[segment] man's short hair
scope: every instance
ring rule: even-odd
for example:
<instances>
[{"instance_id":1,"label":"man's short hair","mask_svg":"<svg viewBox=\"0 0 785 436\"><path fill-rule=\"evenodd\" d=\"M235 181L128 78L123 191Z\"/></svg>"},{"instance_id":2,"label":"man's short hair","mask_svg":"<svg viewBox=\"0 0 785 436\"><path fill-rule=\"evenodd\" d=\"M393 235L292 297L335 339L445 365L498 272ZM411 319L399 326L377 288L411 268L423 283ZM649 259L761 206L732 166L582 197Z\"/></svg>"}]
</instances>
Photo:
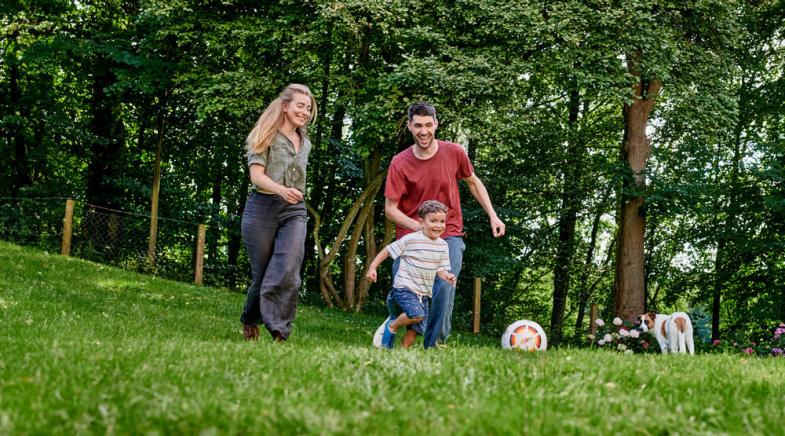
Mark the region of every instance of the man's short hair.
<instances>
[{"instance_id":1,"label":"man's short hair","mask_svg":"<svg viewBox=\"0 0 785 436\"><path fill-rule=\"evenodd\" d=\"M427 102L422 101L411 104L407 110L408 120L412 121L414 115L423 116L431 116L435 120L437 120L436 110L434 106Z\"/></svg>"},{"instance_id":2,"label":"man's short hair","mask_svg":"<svg viewBox=\"0 0 785 436\"><path fill-rule=\"evenodd\" d=\"M420 206L418 210L418 216L423 219L430 213L441 212L447 214L448 210L447 206L440 202L436 200L425 200Z\"/></svg>"}]
</instances>

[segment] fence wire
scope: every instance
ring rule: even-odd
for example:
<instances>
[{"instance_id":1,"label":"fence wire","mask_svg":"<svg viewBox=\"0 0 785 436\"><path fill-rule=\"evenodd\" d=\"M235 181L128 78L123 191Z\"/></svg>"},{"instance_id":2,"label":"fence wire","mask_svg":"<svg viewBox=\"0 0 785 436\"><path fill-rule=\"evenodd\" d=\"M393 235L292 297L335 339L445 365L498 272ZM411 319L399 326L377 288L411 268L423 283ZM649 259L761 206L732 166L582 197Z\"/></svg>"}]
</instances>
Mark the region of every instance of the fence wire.
<instances>
[{"instance_id":1,"label":"fence wire","mask_svg":"<svg viewBox=\"0 0 785 436\"><path fill-rule=\"evenodd\" d=\"M184 282L193 282L199 223L158 217L155 251L152 263L148 251L150 232L150 216L102 207L76 201L74 208L71 247L71 256ZM0 238L21 245L33 246L52 252L60 252L62 243L66 198L0 198ZM203 283L207 285L225 287L242 292L249 280L248 262L241 242L239 219L225 218L206 223L205 254L203 266Z\"/></svg>"}]
</instances>

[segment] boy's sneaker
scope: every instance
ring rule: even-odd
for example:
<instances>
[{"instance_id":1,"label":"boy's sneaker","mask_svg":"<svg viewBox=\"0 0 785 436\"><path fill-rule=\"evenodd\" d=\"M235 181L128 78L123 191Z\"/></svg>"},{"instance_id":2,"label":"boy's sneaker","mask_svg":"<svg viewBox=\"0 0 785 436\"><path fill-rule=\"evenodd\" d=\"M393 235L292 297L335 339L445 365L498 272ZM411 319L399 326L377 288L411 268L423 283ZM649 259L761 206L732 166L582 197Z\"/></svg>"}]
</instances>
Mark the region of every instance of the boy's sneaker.
<instances>
[{"instance_id":1,"label":"boy's sneaker","mask_svg":"<svg viewBox=\"0 0 785 436\"><path fill-rule=\"evenodd\" d=\"M391 332L389 328L390 324L394 321L390 318L384 323L384 330L382 338L382 347L389 349L393 349L394 345L396 334Z\"/></svg>"},{"instance_id":2,"label":"boy's sneaker","mask_svg":"<svg viewBox=\"0 0 785 436\"><path fill-rule=\"evenodd\" d=\"M382 348L382 339L387 323L390 319L389 317L384 320L382 324L378 327L373 336L372 343L375 348Z\"/></svg>"}]
</instances>

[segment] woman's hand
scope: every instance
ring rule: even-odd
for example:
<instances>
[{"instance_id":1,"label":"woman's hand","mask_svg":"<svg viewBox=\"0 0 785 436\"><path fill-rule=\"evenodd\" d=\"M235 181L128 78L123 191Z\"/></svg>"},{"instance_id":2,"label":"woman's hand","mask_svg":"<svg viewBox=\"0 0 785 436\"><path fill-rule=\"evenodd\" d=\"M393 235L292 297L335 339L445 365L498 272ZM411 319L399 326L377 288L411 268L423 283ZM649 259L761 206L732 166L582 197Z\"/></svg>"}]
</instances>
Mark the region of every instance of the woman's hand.
<instances>
[{"instance_id":1,"label":"woman's hand","mask_svg":"<svg viewBox=\"0 0 785 436\"><path fill-rule=\"evenodd\" d=\"M291 204L295 204L299 202L305 200L302 192L295 188L288 188L282 186L277 194L286 201Z\"/></svg>"}]
</instances>

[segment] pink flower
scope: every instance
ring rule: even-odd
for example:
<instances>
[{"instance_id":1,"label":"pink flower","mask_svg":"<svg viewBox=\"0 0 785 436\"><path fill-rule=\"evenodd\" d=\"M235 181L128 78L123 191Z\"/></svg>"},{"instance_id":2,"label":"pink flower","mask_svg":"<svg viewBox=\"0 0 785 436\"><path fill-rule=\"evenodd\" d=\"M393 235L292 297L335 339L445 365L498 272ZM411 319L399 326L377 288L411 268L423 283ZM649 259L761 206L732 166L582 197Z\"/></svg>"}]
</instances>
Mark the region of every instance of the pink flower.
<instances>
[{"instance_id":1,"label":"pink flower","mask_svg":"<svg viewBox=\"0 0 785 436\"><path fill-rule=\"evenodd\" d=\"M714 339L713 341L713 345L715 346L719 346L720 342L720 340L718 339Z\"/></svg>"},{"instance_id":2,"label":"pink flower","mask_svg":"<svg viewBox=\"0 0 785 436\"><path fill-rule=\"evenodd\" d=\"M601 339L596 343L600 346L603 346L606 342L602 339Z\"/></svg>"},{"instance_id":3,"label":"pink flower","mask_svg":"<svg viewBox=\"0 0 785 436\"><path fill-rule=\"evenodd\" d=\"M650 344L646 341L642 341L642 348L644 349L648 349Z\"/></svg>"},{"instance_id":4,"label":"pink flower","mask_svg":"<svg viewBox=\"0 0 785 436\"><path fill-rule=\"evenodd\" d=\"M621 337L625 337L629 336L629 331L623 328L619 330L619 334Z\"/></svg>"},{"instance_id":5,"label":"pink flower","mask_svg":"<svg viewBox=\"0 0 785 436\"><path fill-rule=\"evenodd\" d=\"M638 338L640 334L638 330L632 329L634 330L630 330L629 334L631 335L629 336L635 339Z\"/></svg>"},{"instance_id":6,"label":"pink flower","mask_svg":"<svg viewBox=\"0 0 785 436\"><path fill-rule=\"evenodd\" d=\"M615 317L612 322L613 322L613 324L617 326L621 326L623 323L623 322L620 317Z\"/></svg>"},{"instance_id":7,"label":"pink flower","mask_svg":"<svg viewBox=\"0 0 785 436\"><path fill-rule=\"evenodd\" d=\"M748 347L749 348L744 349L744 353L750 355L754 353L753 349Z\"/></svg>"},{"instance_id":8,"label":"pink flower","mask_svg":"<svg viewBox=\"0 0 785 436\"><path fill-rule=\"evenodd\" d=\"M605 334L603 338L603 340L607 343L612 341L612 338L610 334Z\"/></svg>"},{"instance_id":9,"label":"pink flower","mask_svg":"<svg viewBox=\"0 0 785 436\"><path fill-rule=\"evenodd\" d=\"M603 327L604 325L604 321L602 319L598 318L595 320L595 324L599 327Z\"/></svg>"}]
</instances>

